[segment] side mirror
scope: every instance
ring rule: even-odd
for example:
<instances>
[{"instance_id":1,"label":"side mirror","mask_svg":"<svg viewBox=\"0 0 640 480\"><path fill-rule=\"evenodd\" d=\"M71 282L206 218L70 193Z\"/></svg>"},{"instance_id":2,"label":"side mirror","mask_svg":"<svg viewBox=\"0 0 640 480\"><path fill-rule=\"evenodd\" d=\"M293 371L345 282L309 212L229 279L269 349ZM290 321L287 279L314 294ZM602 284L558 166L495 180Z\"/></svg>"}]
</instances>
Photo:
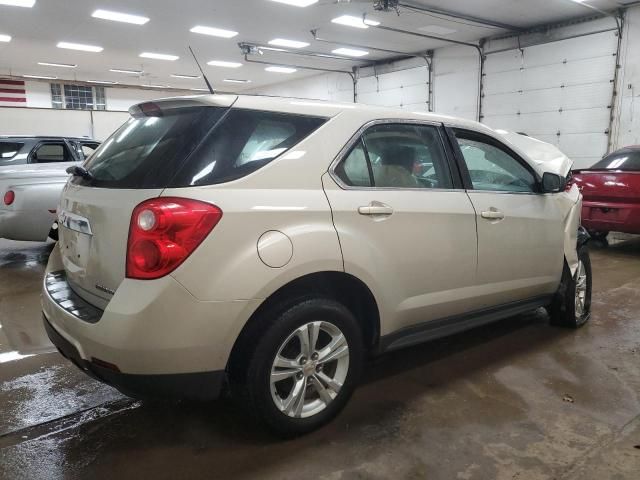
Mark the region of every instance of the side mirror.
<instances>
[{"instance_id":1,"label":"side mirror","mask_svg":"<svg viewBox=\"0 0 640 480\"><path fill-rule=\"evenodd\" d=\"M563 191L566 187L566 179L556 174L549 172L544 172L542 179L542 189L544 193L557 193Z\"/></svg>"}]
</instances>

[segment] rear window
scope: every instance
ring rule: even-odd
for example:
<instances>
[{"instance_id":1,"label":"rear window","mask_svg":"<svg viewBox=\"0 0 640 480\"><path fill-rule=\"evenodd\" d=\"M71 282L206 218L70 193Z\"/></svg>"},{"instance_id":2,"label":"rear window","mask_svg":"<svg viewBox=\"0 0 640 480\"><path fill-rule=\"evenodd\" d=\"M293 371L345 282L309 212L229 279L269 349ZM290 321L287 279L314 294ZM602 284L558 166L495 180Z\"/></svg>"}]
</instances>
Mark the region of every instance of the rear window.
<instances>
[{"instance_id":1,"label":"rear window","mask_svg":"<svg viewBox=\"0 0 640 480\"><path fill-rule=\"evenodd\" d=\"M73 183L108 188L153 188L180 187L216 184L240 178L262 167L298 143L326 120L320 118L269 112L211 107L184 107L171 110L153 110L150 114L134 116L97 149L84 165L94 178L90 180L74 177Z\"/></svg>"},{"instance_id":2,"label":"rear window","mask_svg":"<svg viewBox=\"0 0 640 480\"><path fill-rule=\"evenodd\" d=\"M222 117L226 109L215 107L188 107L184 108L161 110L157 109L148 115L141 114L132 117L103 143L96 150L83 166L93 175L92 181L76 177L72 178L74 183L107 188L165 188L180 169L185 161L206 135Z\"/></svg>"},{"instance_id":3,"label":"rear window","mask_svg":"<svg viewBox=\"0 0 640 480\"><path fill-rule=\"evenodd\" d=\"M236 109L232 109L224 118L201 146L191 157L171 183L175 187L218 184L241 178L257 170L281 155L304 139L327 120L322 118L272 112Z\"/></svg>"},{"instance_id":4,"label":"rear window","mask_svg":"<svg viewBox=\"0 0 640 480\"><path fill-rule=\"evenodd\" d=\"M24 145L24 143L14 142L4 142L0 141L0 165L8 165L14 163L16 155L17 155Z\"/></svg>"},{"instance_id":5,"label":"rear window","mask_svg":"<svg viewBox=\"0 0 640 480\"><path fill-rule=\"evenodd\" d=\"M604 170L619 170L640 171L640 151L629 151L625 152L619 152L604 158L604 159L593 165L592 169Z\"/></svg>"}]
</instances>

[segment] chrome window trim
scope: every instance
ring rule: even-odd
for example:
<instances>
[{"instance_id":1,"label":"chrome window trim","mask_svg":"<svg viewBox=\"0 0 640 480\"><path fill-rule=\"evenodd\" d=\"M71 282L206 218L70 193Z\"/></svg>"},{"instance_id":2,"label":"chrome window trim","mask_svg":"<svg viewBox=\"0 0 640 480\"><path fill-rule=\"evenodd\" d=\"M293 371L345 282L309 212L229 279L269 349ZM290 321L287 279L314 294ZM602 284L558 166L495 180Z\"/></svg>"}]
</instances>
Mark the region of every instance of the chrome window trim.
<instances>
[{"instance_id":1,"label":"chrome window trim","mask_svg":"<svg viewBox=\"0 0 640 480\"><path fill-rule=\"evenodd\" d=\"M366 130L373 126L384 124L403 124L429 126L438 128L444 125L440 122L431 120L393 118L387 118L385 119L377 119L369 121L360 127L349 140L336 156L330 165L328 172L330 176L339 187L344 190L379 191L389 191L452 192L461 192L465 191L464 189L446 188L448 189L434 188L406 188L384 187L372 187L350 186L344 183L335 172L335 168L343 161L350 152L354 145L359 141ZM439 131L438 134L444 146L445 140Z\"/></svg>"}]
</instances>

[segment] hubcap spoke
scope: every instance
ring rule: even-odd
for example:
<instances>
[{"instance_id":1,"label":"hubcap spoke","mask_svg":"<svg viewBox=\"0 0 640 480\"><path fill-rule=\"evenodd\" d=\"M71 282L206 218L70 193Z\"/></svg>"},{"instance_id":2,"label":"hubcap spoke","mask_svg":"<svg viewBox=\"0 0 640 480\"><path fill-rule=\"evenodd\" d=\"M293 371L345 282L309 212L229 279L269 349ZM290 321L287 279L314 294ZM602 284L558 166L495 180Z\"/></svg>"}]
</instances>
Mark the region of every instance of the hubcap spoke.
<instances>
[{"instance_id":1,"label":"hubcap spoke","mask_svg":"<svg viewBox=\"0 0 640 480\"><path fill-rule=\"evenodd\" d=\"M299 416L299 412L302 408L302 407L307 380L305 376L303 378L297 381L296 382L288 397L284 401L282 405L282 409L287 415L294 416Z\"/></svg>"},{"instance_id":2,"label":"hubcap spoke","mask_svg":"<svg viewBox=\"0 0 640 480\"><path fill-rule=\"evenodd\" d=\"M337 394L340 390L342 388L342 384L333 379L330 378L323 373L321 372L320 372L315 375L326 384L328 388L332 390Z\"/></svg>"},{"instance_id":3,"label":"hubcap spoke","mask_svg":"<svg viewBox=\"0 0 640 480\"><path fill-rule=\"evenodd\" d=\"M348 346L345 337L340 333L338 336L334 337L330 343L323 349L319 353L318 351L319 356L318 361L321 363L327 363L331 361L342 357L348 354Z\"/></svg>"},{"instance_id":4,"label":"hubcap spoke","mask_svg":"<svg viewBox=\"0 0 640 480\"><path fill-rule=\"evenodd\" d=\"M273 366L275 367L289 369L299 369L299 365L297 361L295 360L286 358L281 356L282 355L277 355Z\"/></svg>"},{"instance_id":5,"label":"hubcap spoke","mask_svg":"<svg viewBox=\"0 0 640 480\"><path fill-rule=\"evenodd\" d=\"M298 369L288 369L284 370L278 370L272 371L271 376L271 382L274 383L290 378L298 374L302 370Z\"/></svg>"},{"instance_id":6,"label":"hubcap spoke","mask_svg":"<svg viewBox=\"0 0 640 480\"><path fill-rule=\"evenodd\" d=\"M297 329L296 334L300 342L301 354L307 358L311 357L311 349L309 335L309 323Z\"/></svg>"},{"instance_id":7,"label":"hubcap spoke","mask_svg":"<svg viewBox=\"0 0 640 480\"><path fill-rule=\"evenodd\" d=\"M333 400L333 396L331 395L329 391L318 377L318 375L314 375L310 377L313 381L312 383L318 393L321 400L327 405Z\"/></svg>"}]
</instances>

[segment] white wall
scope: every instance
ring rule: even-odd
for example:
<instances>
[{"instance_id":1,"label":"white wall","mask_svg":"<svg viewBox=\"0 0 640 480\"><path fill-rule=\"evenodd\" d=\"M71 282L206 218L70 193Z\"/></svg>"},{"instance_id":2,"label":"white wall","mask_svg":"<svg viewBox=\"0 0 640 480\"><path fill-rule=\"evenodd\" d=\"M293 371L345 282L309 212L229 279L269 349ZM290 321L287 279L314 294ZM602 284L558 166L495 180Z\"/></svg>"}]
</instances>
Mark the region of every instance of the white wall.
<instances>
[{"instance_id":1,"label":"white wall","mask_svg":"<svg viewBox=\"0 0 640 480\"><path fill-rule=\"evenodd\" d=\"M479 70L479 64L480 60L478 52L473 47L459 46L453 46L434 50L433 69L434 111L441 114L450 115L473 120L478 120Z\"/></svg>"},{"instance_id":2,"label":"white wall","mask_svg":"<svg viewBox=\"0 0 640 480\"><path fill-rule=\"evenodd\" d=\"M623 37L623 43L622 62L623 68L620 74L620 81L618 87L618 99L615 126L614 130L615 138L614 148L620 148L624 146L640 144L640 53L638 49L640 45L640 6L628 10L625 25L625 33Z\"/></svg>"},{"instance_id":3,"label":"white wall","mask_svg":"<svg viewBox=\"0 0 640 480\"><path fill-rule=\"evenodd\" d=\"M349 102L353 102L353 83L350 75L339 73L327 73L290 81L286 81L276 84L250 90L249 93L288 97L295 97L322 100Z\"/></svg>"},{"instance_id":4,"label":"white wall","mask_svg":"<svg viewBox=\"0 0 640 480\"><path fill-rule=\"evenodd\" d=\"M34 108L0 107L0 131L4 135L41 135L64 136L84 136L103 141L129 117L128 113L124 112L65 110L59 110L48 108Z\"/></svg>"}]
</instances>

